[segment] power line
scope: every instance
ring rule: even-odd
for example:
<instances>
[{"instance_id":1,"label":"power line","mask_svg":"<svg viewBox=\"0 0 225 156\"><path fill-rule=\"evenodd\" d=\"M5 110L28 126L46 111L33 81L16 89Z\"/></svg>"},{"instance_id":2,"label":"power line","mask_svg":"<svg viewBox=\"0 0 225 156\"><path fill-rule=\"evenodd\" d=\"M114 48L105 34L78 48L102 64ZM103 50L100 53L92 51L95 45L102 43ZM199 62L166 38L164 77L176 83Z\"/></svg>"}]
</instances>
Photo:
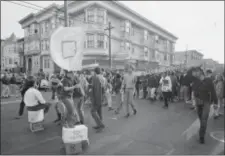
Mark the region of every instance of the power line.
<instances>
[{"instance_id":1,"label":"power line","mask_svg":"<svg viewBox=\"0 0 225 156\"><path fill-rule=\"evenodd\" d=\"M18 3L17 3L10 1L3 1L6 2L12 3L14 4L25 7L31 9L38 11L42 11L40 10L44 11L42 9L46 10L47 9L43 7L38 5L23 1L20 1L20 2L35 6L36 7L43 8L41 9L33 8L33 7L25 5ZM108 24L103 24L95 22L91 22L89 21L87 22L83 20L85 19L81 19L75 18L77 19L73 19L71 20L78 21L79 21L83 23L84 24L95 24L101 26L105 26ZM138 31L136 31L133 30L135 33L144 34ZM58 17L59 19L64 20L64 18L60 17ZM59 9L58 10L58 11L63 12L65 12ZM56 15L59 13L56 11L53 11L57 14ZM131 33L130 31L129 33Z\"/></svg>"},{"instance_id":2,"label":"power line","mask_svg":"<svg viewBox=\"0 0 225 156\"><path fill-rule=\"evenodd\" d=\"M46 9L43 7L29 2L23 1L19 1L30 5L32 5L42 9Z\"/></svg>"},{"instance_id":3,"label":"power line","mask_svg":"<svg viewBox=\"0 0 225 156\"><path fill-rule=\"evenodd\" d=\"M39 9L31 7L21 4L15 2L9 1L5 1L3 2L7 2L11 3L25 7L31 9L35 10L40 11Z\"/></svg>"}]
</instances>

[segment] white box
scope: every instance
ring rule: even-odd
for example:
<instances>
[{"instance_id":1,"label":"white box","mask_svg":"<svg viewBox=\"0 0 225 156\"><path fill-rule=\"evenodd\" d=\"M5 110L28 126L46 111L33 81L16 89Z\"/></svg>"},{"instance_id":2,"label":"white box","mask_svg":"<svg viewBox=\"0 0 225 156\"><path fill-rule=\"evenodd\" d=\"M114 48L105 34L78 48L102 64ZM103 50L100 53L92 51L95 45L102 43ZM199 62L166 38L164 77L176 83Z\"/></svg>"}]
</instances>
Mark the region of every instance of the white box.
<instances>
[{"instance_id":1,"label":"white box","mask_svg":"<svg viewBox=\"0 0 225 156\"><path fill-rule=\"evenodd\" d=\"M69 128L63 127L62 132L62 139L64 144L76 143L80 142L85 141L85 140L89 142L88 135L88 128L84 125L76 125L75 127L71 128Z\"/></svg>"},{"instance_id":2,"label":"white box","mask_svg":"<svg viewBox=\"0 0 225 156\"><path fill-rule=\"evenodd\" d=\"M40 122L44 120L44 110L42 109L38 111L28 111L28 122L31 123L35 123Z\"/></svg>"}]
</instances>

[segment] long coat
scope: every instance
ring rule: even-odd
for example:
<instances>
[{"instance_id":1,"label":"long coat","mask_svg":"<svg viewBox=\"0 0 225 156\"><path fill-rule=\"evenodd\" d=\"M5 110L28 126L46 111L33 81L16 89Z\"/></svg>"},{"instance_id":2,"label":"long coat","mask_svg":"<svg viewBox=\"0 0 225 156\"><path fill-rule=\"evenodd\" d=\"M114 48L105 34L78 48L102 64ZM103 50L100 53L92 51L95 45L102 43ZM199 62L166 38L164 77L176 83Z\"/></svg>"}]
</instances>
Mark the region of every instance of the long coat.
<instances>
[{"instance_id":1,"label":"long coat","mask_svg":"<svg viewBox=\"0 0 225 156\"><path fill-rule=\"evenodd\" d=\"M92 88L91 94L91 98L92 104L94 107L98 107L102 105L103 94L102 93L102 84L100 80L99 76L96 75L92 77L92 85L91 90Z\"/></svg>"}]
</instances>

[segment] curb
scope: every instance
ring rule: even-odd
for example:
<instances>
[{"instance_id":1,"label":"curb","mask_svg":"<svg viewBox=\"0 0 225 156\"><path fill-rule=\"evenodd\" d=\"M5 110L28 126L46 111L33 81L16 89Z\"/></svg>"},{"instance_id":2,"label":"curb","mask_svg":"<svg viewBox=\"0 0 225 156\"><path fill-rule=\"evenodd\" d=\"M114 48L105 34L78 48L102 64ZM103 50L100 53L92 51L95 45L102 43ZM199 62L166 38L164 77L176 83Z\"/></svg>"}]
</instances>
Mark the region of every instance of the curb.
<instances>
[{"instance_id":1,"label":"curb","mask_svg":"<svg viewBox=\"0 0 225 156\"><path fill-rule=\"evenodd\" d=\"M18 102L21 102L21 98L20 100L8 101L2 102L1 100L1 105L14 104Z\"/></svg>"}]
</instances>

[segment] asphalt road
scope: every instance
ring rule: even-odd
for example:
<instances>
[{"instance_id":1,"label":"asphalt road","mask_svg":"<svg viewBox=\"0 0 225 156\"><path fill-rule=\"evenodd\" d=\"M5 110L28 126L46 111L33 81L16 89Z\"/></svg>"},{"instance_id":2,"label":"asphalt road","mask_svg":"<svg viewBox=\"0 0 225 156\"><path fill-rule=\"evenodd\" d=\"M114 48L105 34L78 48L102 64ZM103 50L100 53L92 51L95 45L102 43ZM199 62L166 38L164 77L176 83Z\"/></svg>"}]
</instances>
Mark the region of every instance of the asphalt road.
<instances>
[{"instance_id":1,"label":"asphalt road","mask_svg":"<svg viewBox=\"0 0 225 156\"><path fill-rule=\"evenodd\" d=\"M196 112L189 109L189 106L182 103L172 103L168 110L162 108L162 102L151 103L145 100L135 100L136 106L138 111L136 115L129 118L123 118L124 114L121 110L121 114L116 116L105 107L103 113L104 122L107 127L102 133L97 133L91 128L94 126L94 122L87 107L85 110L85 121L88 127L90 144L89 150L83 154L100 155L174 155L178 154L187 155L194 155L223 154L224 150L224 143L218 141L211 136L213 132L221 131L223 132L222 136L224 139L224 116L216 120L211 118L209 120L206 138L206 144L202 145L198 143L198 125L194 124L197 118ZM27 154L32 155L58 155L63 154L60 148L62 147L61 131L61 127L52 122L57 118L53 106L51 109L45 120L45 130L37 133L31 133L28 128L27 115L27 111L19 121L14 119L17 113L19 105L19 102L12 102L16 100L8 99L1 102L1 150L2 154L23 155ZM43 93L46 100L50 99L50 93ZM115 108L117 103L112 103Z\"/></svg>"}]
</instances>

